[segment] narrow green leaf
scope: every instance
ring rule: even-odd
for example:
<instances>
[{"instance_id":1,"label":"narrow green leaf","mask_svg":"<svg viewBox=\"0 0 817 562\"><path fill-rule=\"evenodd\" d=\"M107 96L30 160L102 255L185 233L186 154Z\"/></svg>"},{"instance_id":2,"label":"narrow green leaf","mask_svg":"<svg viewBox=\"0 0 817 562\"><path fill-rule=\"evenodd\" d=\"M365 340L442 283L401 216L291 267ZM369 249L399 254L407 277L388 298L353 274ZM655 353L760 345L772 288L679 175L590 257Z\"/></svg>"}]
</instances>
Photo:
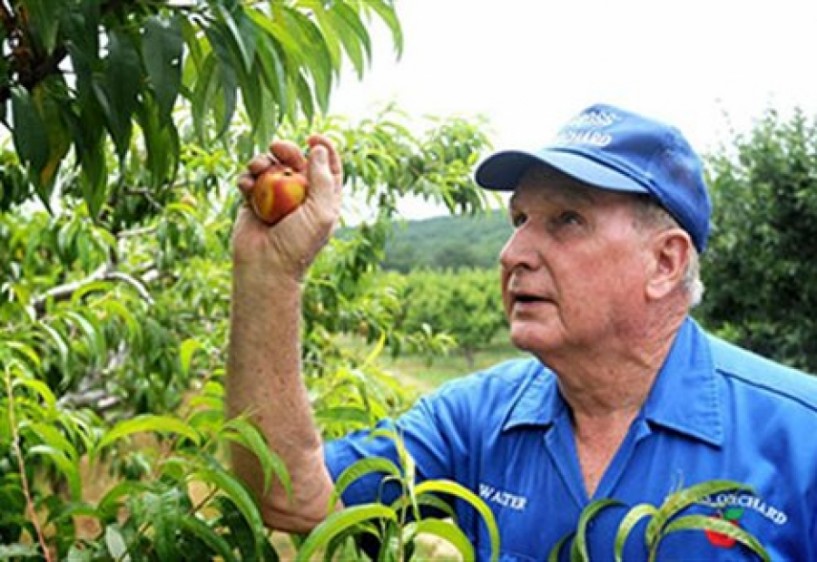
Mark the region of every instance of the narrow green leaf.
<instances>
[{"instance_id":1,"label":"narrow green leaf","mask_svg":"<svg viewBox=\"0 0 817 562\"><path fill-rule=\"evenodd\" d=\"M69 355L69 348L64 338L61 333L51 326L41 321L38 321L37 326L48 338L54 345L58 353L61 365L65 365Z\"/></svg>"},{"instance_id":2,"label":"narrow green leaf","mask_svg":"<svg viewBox=\"0 0 817 562\"><path fill-rule=\"evenodd\" d=\"M381 0L369 0L361 6L375 11L386 24L391 31L394 45L397 57L400 58L402 55L404 43L404 39L401 25L392 3Z\"/></svg>"},{"instance_id":3,"label":"narrow green leaf","mask_svg":"<svg viewBox=\"0 0 817 562\"><path fill-rule=\"evenodd\" d=\"M49 445L35 445L28 448L26 452L26 456L43 456L49 459L68 482L72 499L79 500L82 496L82 485L77 464L70 459L61 450Z\"/></svg>"},{"instance_id":4,"label":"narrow green leaf","mask_svg":"<svg viewBox=\"0 0 817 562\"><path fill-rule=\"evenodd\" d=\"M219 466L214 466L210 468L204 468L197 471L190 476L190 481L197 480L214 485L219 492L227 496L235 505L250 526L256 541L255 548L256 555L261 552L264 533L264 524L255 501L246 488L232 475Z\"/></svg>"},{"instance_id":5,"label":"narrow green leaf","mask_svg":"<svg viewBox=\"0 0 817 562\"><path fill-rule=\"evenodd\" d=\"M398 519L396 513L391 509L381 504L364 504L350 507L333 513L313 530L299 549L295 558L296 562L310 562L319 549L326 546L337 535L365 521L376 519L394 522Z\"/></svg>"},{"instance_id":6,"label":"narrow green leaf","mask_svg":"<svg viewBox=\"0 0 817 562\"><path fill-rule=\"evenodd\" d=\"M122 319L127 327L129 341L135 345L139 345L143 339L142 326L130 309L126 305L119 301L111 300L106 300L102 305L105 311L110 314L115 315Z\"/></svg>"},{"instance_id":7,"label":"narrow green leaf","mask_svg":"<svg viewBox=\"0 0 817 562\"><path fill-rule=\"evenodd\" d=\"M48 386L43 382L39 380L19 377L13 380L12 387L15 389L20 386L26 387L34 391L45 403L45 408L48 412L52 412L56 411L56 397Z\"/></svg>"},{"instance_id":8,"label":"narrow green leaf","mask_svg":"<svg viewBox=\"0 0 817 562\"><path fill-rule=\"evenodd\" d=\"M575 532L570 532L565 535L558 540L554 545L548 555L547 562L559 562L560 553L564 546L575 536Z\"/></svg>"},{"instance_id":9,"label":"narrow green leaf","mask_svg":"<svg viewBox=\"0 0 817 562\"><path fill-rule=\"evenodd\" d=\"M126 542L118 526L119 525L108 525L105 530L105 543L109 553L113 559L119 562L131 562L131 561Z\"/></svg>"},{"instance_id":10,"label":"narrow green leaf","mask_svg":"<svg viewBox=\"0 0 817 562\"><path fill-rule=\"evenodd\" d=\"M39 354L28 344L18 341L11 340L4 342L6 346L16 352L17 355L30 362L35 368L39 368L41 365L41 360Z\"/></svg>"},{"instance_id":11,"label":"narrow green leaf","mask_svg":"<svg viewBox=\"0 0 817 562\"><path fill-rule=\"evenodd\" d=\"M751 487L741 483L727 480L709 480L682 489L670 495L659 508L647 526L645 538L648 545L653 545L659 537L664 527L669 520L690 506L699 502L705 497L727 491L754 491Z\"/></svg>"},{"instance_id":12,"label":"narrow green leaf","mask_svg":"<svg viewBox=\"0 0 817 562\"><path fill-rule=\"evenodd\" d=\"M698 515L688 515L676 519L670 522L664 529L663 537L675 532L682 531L696 530L713 531L719 534L727 536L741 543L753 552L765 562L770 562L770 557L768 552L758 540L752 534L728 521L710 516ZM657 543L655 547L657 550Z\"/></svg>"},{"instance_id":13,"label":"narrow green leaf","mask_svg":"<svg viewBox=\"0 0 817 562\"><path fill-rule=\"evenodd\" d=\"M592 519L605 509L617 505L621 505L620 501L609 499L600 499L592 502L582 510L577 525L576 533L571 550L571 562L574 560L584 562L590 562L589 552L587 546L587 529Z\"/></svg>"},{"instance_id":14,"label":"narrow green leaf","mask_svg":"<svg viewBox=\"0 0 817 562\"><path fill-rule=\"evenodd\" d=\"M657 511L656 507L647 503L637 505L630 509L620 523L618 529L615 540L615 562L623 562L623 552L627 539L634 528L643 518L654 516Z\"/></svg>"},{"instance_id":15,"label":"narrow green leaf","mask_svg":"<svg viewBox=\"0 0 817 562\"><path fill-rule=\"evenodd\" d=\"M292 497L292 485L289 473L282 459L274 453L258 428L245 419L235 418L225 424L223 430L224 437L238 443L255 455L261 465L264 478L264 491L268 490L270 486L272 475L276 476L290 498Z\"/></svg>"},{"instance_id":16,"label":"narrow green leaf","mask_svg":"<svg viewBox=\"0 0 817 562\"><path fill-rule=\"evenodd\" d=\"M355 26L351 23L357 19L357 15L347 6L340 2L332 5L331 9L327 11L327 21L342 43L345 52L352 64L358 79L362 79L367 63L364 53L365 49L358 34ZM364 34L368 40L368 34L364 31Z\"/></svg>"},{"instance_id":17,"label":"narrow green leaf","mask_svg":"<svg viewBox=\"0 0 817 562\"><path fill-rule=\"evenodd\" d=\"M245 73L250 73L255 53L255 45L257 41L255 28L247 18L243 10L238 9L230 10L221 4L216 4L215 9L220 27L222 37L227 43L238 55L237 59L242 63L242 68Z\"/></svg>"},{"instance_id":18,"label":"narrow green leaf","mask_svg":"<svg viewBox=\"0 0 817 562\"><path fill-rule=\"evenodd\" d=\"M427 518L406 526L406 531L417 535L422 534L431 534L447 542L455 548L459 553L462 560L475 560L475 555L473 546L463 531L455 524L451 522L432 518Z\"/></svg>"},{"instance_id":19,"label":"narrow green leaf","mask_svg":"<svg viewBox=\"0 0 817 562\"><path fill-rule=\"evenodd\" d=\"M194 443L199 445L201 437L196 431L183 421L169 416L145 414L131 419L122 421L106 432L97 444L96 449L100 450L122 438L137 433L145 432L172 433L185 437Z\"/></svg>"},{"instance_id":20,"label":"narrow green leaf","mask_svg":"<svg viewBox=\"0 0 817 562\"><path fill-rule=\"evenodd\" d=\"M108 54L105 65L104 82L97 90L98 100L104 109L107 124L119 158L123 159L129 148L132 130L132 116L137 106L137 97L141 90L142 70L138 53L131 38L127 34L116 29L108 31Z\"/></svg>"},{"instance_id":21,"label":"narrow green leaf","mask_svg":"<svg viewBox=\"0 0 817 562\"><path fill-rule=\"evenodd\" d=\"M124 498L131 496L137 496L148 490L148 485L143 482L132 480L123 480L107 490L103 496L97 503L97 508L102 519L115 517L119 510Z\"/></svg>"},{"instance_id":22,"label":"narrow green leaf","mask_svg":"<svg viewBox=\"0 0 817 562\"><path fill-rule=\"evenodd\" d=\"M188 376L193 354L198 350L202 348L202 344L198 340L191 338L182 341L179 347L179 355L180 369L183 375Z\"/></svg>"},{"instance_id":23,"label":"narrow green leaf","mask_svg":"<svg viewBox=\"0 0 817 562\"><path fill-rule=\"evenodd\" d=\"M331 512L342 495L348 487L355 481L362 477L372 473L381 473L393 476L398 479L402 477L401 471L391 460L380 457L370 457L361 459L350 465L338 475L335 481L334 489L327 506L327 511Z\"/></svg>"},{"instance_id":24,"label":"narrow green leaf","mask_svg":"<svg viewBox=\"0 0 817 562\"><path fill-rule=\"evenodd\" d=\"M221 559L227 562L231 562L237 560L229 544L206 523L193 514L189 514L179 518L179 524L181 529L193 535L209 546L215 554L221 557Z\"/></svg>"},{"instance_id":25,"label":"narrow green leaf","mask_svg":"<svg viewBox=\"0 0 817 562\"><path fill-rule=\"evenodd\" d=\"M147 18L144 24L142 44L142 51L146 72L156 99L161 121L170 120L170 116L181 87L181 66L184 44L181 27L181 18L177 16L166 18L156 15Z\"/></svg>"},{"instance_id":26,"label":"narrow green leaf","mask_svg":"<svg viewBox=\"0 0 817 562\"><path fill-rule=\"evenodd\" d=\"M221 96L205 96L209 102L206 109L212 110L216 118L216 137L220 137L226 130L230 123L235 111L237 100L238 79L234 66L235 62L231 54L229 41L225 36L223 26L212 25L205 30L206 35L210 43L215 56L214 61L218 75L217 80L209 82L221 92Z\"/></svg>"},{"instance_id":27,"label":"narrow green leaf","mask_svg":"<svg viewBox=\"0 0 817 562\"><path fill-rule=\"evenodd\" d=\"M15 149L21 161L29 165L34 172L39 173L47 163L49 151L48 138L45 124L35 107L30 94L25 88L14 85L11 89L11 103L13 126L12 133Z\"/></svg>"},{"instance_id":28,"label":"narrow green leaf","mask_svg":"<svg viewBox=\"0 0 817 562\"><path fill-rule=\"evenodd\" d=\"M486 526L489 535L491 546L491 560L496 562L499 558L500 548L500 537L494 514L485 502L479 497L471 491L456 482L444 480L427 480L422 482L415 487L415 494L419 497L426 493L433 493L437 492L451 495L471 505L481 516Z\"/></svg>"},{"instance_id":29,"label":"narrow green leaf","mask_svg":"<svg viewBox=\"0 0 817 562\"><path fill-rule=\"evenodd\" d=\"M25 5L28 13L28 24L27 29L34 37L36 42L43 48L46 53L51 53L55 47L60 22L60 18L55 16L63 7L61 0L27 0Z\"/></svg>"}]
</instances>

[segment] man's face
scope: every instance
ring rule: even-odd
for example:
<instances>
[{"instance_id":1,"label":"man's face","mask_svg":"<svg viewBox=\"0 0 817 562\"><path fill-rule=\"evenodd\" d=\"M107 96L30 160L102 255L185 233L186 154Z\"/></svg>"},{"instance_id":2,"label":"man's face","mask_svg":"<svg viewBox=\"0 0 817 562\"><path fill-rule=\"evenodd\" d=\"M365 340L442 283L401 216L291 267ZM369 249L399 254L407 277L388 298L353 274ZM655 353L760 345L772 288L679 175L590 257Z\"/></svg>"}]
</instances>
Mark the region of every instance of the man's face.
<instances>
[{"instance_id":1,"label":"man's face","mask_svg":"<svg viewBox=\"0 0 817 562\"><path fill-rule=\"evenodd\" d=\"M645 299L646 274L648 267L647 235L636 225L634 196L587 187L561 174L538 171L526 174L511 198L510 211L515 230L501 252L503 302L509 322L512 343L542 358L568 353L602 353L605 349L627 341L635 329L640 331Z\"/></svg>"}]
</instances>

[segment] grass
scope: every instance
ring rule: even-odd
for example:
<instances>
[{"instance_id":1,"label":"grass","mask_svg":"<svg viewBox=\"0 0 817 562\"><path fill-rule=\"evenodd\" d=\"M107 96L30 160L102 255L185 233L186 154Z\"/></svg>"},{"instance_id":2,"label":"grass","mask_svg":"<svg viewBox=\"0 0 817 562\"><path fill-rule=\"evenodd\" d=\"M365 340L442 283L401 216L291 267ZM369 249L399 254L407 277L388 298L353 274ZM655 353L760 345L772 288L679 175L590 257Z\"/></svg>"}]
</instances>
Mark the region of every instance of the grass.
<instances>
[{"instance_id":1,"label":"grass","mask_svg":"<svg viewBox=\"0 0 817 562\"><path fill-rule=\"evenodd\" d=\"M458 350L452 350L446 355L428 358L420 355L403 355L394 359L387 356L381 358L380 363L383 368L412 383L422 392L430 391L449 380L463 376L478 370L486 368L505 360L516 357L523 357L527 355L513 347L509 340L507 331L502 331L490 342L474 354L473 365L469 364L464 354Z\"/></svg>"}]
</instances>

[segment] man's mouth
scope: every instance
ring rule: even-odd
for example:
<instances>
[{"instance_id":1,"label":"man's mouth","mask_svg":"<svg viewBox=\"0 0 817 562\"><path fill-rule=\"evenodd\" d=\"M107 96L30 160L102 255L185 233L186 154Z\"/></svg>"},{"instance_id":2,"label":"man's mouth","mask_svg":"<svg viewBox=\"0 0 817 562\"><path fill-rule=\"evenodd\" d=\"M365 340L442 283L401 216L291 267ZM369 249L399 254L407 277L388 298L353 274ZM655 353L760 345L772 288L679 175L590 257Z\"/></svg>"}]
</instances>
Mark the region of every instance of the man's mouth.
<instances>
[{"instance_id":1,"label":"man's mouth","mask_svg":"<svg viewBox=\"0 0 817 562\"><path fill-rule=\"evenodd\" d=\"M550 302L550 299L540 295L528 293L516 293L512 295L512 301L515 306L519 305L523 306L539 304Z\"/></svg>"}]
</instances>

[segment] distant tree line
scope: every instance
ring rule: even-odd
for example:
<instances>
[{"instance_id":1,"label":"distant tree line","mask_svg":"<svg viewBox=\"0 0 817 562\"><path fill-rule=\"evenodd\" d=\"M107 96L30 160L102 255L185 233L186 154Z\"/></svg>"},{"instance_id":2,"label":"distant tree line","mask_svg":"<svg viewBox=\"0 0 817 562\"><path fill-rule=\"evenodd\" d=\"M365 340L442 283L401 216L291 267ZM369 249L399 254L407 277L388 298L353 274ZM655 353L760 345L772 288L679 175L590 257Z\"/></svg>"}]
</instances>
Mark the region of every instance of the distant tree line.
<instances>
[{"instance_id":1,"label":"distant tree line","mask_svg":"<svg viewBox=\"0 0 817 562\"><path fill-rule=\"evenodd\" d=\"M504 209L484 211L476 214L464 216L441 216L417 221L395 222L386 246L386 254L381 266L385 269L405 273L418 268L438 269L442 270L467 268L494 269L498 266L498 254L511 233L512 228Z\"/></svg>"}]
</instances>

